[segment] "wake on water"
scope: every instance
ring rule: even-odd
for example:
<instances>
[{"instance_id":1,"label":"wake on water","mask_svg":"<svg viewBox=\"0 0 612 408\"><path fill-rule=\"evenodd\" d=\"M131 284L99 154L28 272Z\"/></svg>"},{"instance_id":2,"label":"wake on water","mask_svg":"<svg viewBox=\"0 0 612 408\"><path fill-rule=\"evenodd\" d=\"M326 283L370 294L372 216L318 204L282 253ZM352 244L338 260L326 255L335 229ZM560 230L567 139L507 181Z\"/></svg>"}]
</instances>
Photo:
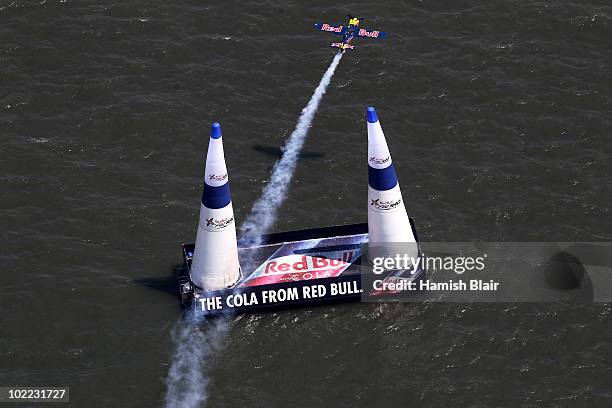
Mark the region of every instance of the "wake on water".
<instances>
[{"instance_id":1,"label":"wake on water","mask_svg":"<svg viewBox=\"0 0 612 408\"><path fill-rule=\"evenodd\" d=\"M175 348L171 365L169 369L166 381L167 390L164 404L168 408L197 408L207 400L207 387L209 379L207 371L207 363L212 355L221 349L226 335L230 327L230 320L226 317L215 319L198 319L189 313L177 323L172 332L172 338ZM288 187L294 173L299 155L317 110L343 54L338 52L323 76L307 105L302 111L295 128L287 140L282 157L275 163L269 183L265 187L259 199L255 202L249 215L240 228L242 245L259 245L262 241L262 235L266 234L276 219L277 210L286 198Z\"/></svg>"}]
</instances>

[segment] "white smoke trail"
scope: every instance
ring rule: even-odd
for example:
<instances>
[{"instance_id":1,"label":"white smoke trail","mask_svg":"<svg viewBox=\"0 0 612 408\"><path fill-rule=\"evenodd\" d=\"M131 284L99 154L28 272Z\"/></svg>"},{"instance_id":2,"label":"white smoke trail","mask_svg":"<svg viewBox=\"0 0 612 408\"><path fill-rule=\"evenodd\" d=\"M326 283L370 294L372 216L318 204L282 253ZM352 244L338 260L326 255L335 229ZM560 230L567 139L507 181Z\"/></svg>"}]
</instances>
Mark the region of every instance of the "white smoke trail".
<instances>
[{"instance_id":1,"label":"white smoke trail","mask_svg":"<svg viewBox=\"0 0 612 408\"><path fill-rule=\"evenodd\" d=\"M265 187L259 199L255 202L249 215L240 227L242 245L249 246L261 244L263 234L267 233L275 221L277 210L285 199L289 185L295 170L298 158L317 110L343 54L337 53L313 94L309 102L303 109L294 130L289 137L284 147L282 157L275 163L269 183Z\"/></svg>"},{"instance_id":2,"label":"white smoke trail","mask_svg":"<svg viewBox=\"0 0 612 408\"><path fill-rule=\"evenodd\" d=\"M165 408L196 408L202 406L208 398L207 387L209 380L207 365L211 356L222 348L223 342L230 327L230 321L224 317L216 319L197 319L189 314L178 323L172 332L172 339L175 346L175 350L166 380ZM290 136L284 148L283 156L275 164L270 181L264 189L261 196L255 203L250 214L240 228L243 236L243 243L254 245L261 243L261 239L275 221L277 210L286 197L287 190L295 169L298 157L321 100L342 57L342 53L338 53L325 73L309 102L302 111L295 129Z\"/></svg>"},{"instance_id":3,"label":"white smoke trail","mask_svg":"<svg viewBox=\"0 0 612 408\"><path fill-rule=\"evenodd\" d=\"M196 319L191 316L187 316L174 327L172 334L172 339L175 346L173 361L169 369L166 380L167 392L165 398L165 408L197 408L208 399L207 388L209 380L207 364L211 356L221 349L225 338L230 326L229 320L224 317L217 319Z\"/></svg>"}]
</instances>

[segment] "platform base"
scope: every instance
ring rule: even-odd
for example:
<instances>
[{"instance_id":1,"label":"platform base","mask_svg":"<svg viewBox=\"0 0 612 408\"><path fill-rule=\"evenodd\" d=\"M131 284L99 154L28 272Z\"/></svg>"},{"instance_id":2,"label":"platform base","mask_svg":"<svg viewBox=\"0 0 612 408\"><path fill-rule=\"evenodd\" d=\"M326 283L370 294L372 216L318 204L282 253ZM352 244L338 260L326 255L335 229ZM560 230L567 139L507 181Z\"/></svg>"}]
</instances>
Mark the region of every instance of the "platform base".
<instances>
[{"instance_id":1,"label":"platform base","mask_svg":"<svg viewBox=\"0 0 612 408\"><path fill-rule=\"evenodd\" d=\"M272 234L265 236L263 245L238 249L243 278L233 287L216 291L205 291L193 284L189 277L194 245L183 244L184 267L177 274L181 304L199 314L237 313L255 310L317 305L383 297L385 292L374 292L371 285L374 280L402 279L418 281L425 278L425 270L392 270L375 276L362 262L362 252L368 243L367 224L354 224ZM411 226L416 237L416 230L412 219Z\"/></svg>"}]
</instances>

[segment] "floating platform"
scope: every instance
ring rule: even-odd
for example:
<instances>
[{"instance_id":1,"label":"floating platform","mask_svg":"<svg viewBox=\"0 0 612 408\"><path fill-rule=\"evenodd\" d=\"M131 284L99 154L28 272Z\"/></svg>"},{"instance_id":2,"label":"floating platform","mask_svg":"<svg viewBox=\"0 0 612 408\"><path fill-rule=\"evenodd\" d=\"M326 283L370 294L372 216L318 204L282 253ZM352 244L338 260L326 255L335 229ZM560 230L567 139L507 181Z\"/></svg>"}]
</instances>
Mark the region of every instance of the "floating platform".
<instances>
[{"instance_id":1,"label":"floating platform","mask_svg":"<svg viewBox=\"0 0 612 408\"><path fill-rule=\"evenodd\" d=\"M256 310L316 305L352 301L379 299L393 292L373 291L374 280L391 281L405 280L418 281L425 278L425 269L392 270L377 274L371 273L371 267L362 264L362 256L368 242L368 224L364 223L278 233L266 235L261 245L250 247L237 247L242 276L239 281L231 287L223 290L205 291L191 281L190 273L194 244L182 244L184 267L176 274L181 304L199 314L239 313ZM412 233L417 237L414 221L410 218Z\"/></svg>"}]
</instances>

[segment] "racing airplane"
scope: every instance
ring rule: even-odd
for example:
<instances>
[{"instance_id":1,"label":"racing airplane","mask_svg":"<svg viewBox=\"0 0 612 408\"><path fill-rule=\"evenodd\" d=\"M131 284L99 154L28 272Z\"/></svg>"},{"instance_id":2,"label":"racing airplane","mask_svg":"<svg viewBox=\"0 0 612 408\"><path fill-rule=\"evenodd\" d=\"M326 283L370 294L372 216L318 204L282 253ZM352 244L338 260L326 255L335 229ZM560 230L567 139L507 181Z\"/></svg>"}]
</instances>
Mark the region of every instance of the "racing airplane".
<instances>
[{"instance_id":1,"label":"racing airplane","mask_svg":"<svg viewBox=\"0 0 612 408\"><path fill-rule=\"evenodd\" d=\"M330 32L337 35L342 35L342 41L333 43L332 42L331 47L336 47L343 51L347 49L354 49L354 45L350 44L354 37L377 38L385 38L387 33L375 30L370 31L359 27L360 21L364 19L358 17L354 17L348 14L349 22L347 26L340 25L336 26L324 23L316 23L315 26L318 30Z\"/></svg>"}]
</instances>

